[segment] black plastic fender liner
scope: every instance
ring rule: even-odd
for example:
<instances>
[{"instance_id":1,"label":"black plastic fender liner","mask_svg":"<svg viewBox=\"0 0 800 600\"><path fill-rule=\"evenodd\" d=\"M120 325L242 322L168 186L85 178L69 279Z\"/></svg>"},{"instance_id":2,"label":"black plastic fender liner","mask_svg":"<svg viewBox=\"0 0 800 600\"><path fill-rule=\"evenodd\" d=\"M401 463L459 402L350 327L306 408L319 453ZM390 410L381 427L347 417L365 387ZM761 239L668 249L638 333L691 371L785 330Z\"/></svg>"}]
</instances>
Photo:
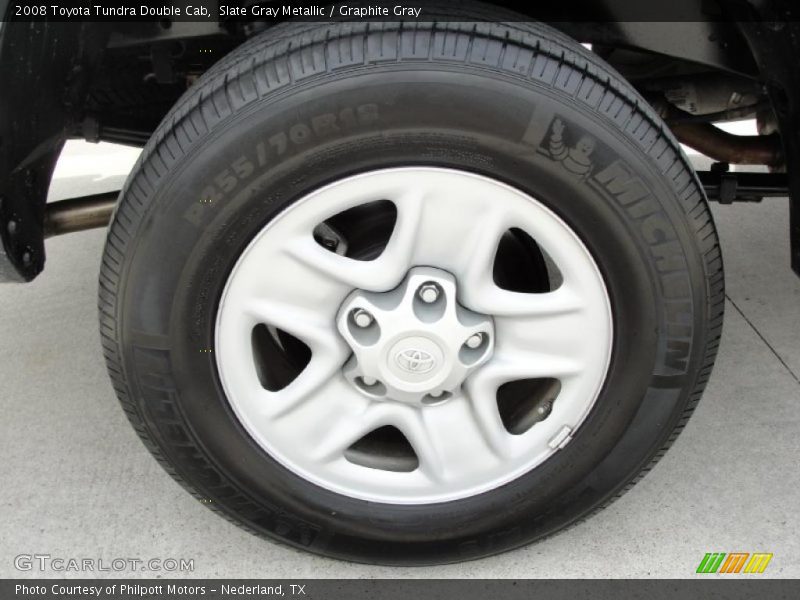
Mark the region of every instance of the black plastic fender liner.
<instances>
[{"instance_id":1,"label":"black plastic fender liner","mask_svg":"<svg viewBox=\"0 0 800 600\"><path fill-rule=\"evenodd\" d=\"M94 23L48 23L0 22L0 153L0 281L22 282L32 280L43 270L45 259L43 225L46 198L55 165L65 140L72 135L81 116L85 90L91 77L91 70L103 50L108 27ZM5 15L7 1L0 0L0 15Z\"/></svg>"}]
</instances>

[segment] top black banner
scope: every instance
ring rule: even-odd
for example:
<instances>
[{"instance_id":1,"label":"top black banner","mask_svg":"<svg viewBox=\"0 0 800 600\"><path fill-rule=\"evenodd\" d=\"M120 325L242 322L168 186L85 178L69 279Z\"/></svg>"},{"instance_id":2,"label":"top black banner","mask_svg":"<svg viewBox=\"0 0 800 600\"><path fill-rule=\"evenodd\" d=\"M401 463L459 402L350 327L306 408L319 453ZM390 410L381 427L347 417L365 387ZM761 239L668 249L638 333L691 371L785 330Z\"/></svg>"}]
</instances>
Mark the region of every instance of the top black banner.
<instances>
[{"instance_id":1,"label":"top black banner","mask_svg":"<svg viewBox=\"0 0 800 600\"><path fill-rule=\"evenodd\" d=\"M449 0L354 0L339 2L304 0L177 0L170 2L159 0L0 0L0 15L3 21L30 22L158 22L165 26L173 22L196 22L224 24L233 21L277 22L290 19L316 21L430 21L445 18L449 20L482 21L612 22L657 21L661 22L736 21L759 21L773 23L777 26L788 21L800 21L800 3L790 0L621 0L563 0L551 1L500 0L477 3Z\"/></svg>"}]
</instances>

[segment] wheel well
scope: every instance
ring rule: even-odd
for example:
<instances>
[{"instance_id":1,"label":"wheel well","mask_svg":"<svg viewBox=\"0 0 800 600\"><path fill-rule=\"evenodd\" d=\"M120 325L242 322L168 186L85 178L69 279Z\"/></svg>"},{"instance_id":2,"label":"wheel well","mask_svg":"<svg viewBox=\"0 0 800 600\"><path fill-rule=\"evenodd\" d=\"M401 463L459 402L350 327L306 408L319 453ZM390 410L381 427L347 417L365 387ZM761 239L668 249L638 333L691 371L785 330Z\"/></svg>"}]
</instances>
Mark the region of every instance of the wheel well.
<instances>
[{"instance_id":1,"label":"wheel well","mask_svg":"<svg viewBox=\"0 0 800 600\"><path fill-rule=\"evenodd\" d=\"M204 73L234 49L273 24L228 19L220 22L80 23L42 23L30 28L20 23L6 23L0 31L0 86L13 92L0 100L0 141L0 231L3 253L0 258L0 279L31 280L44 265L43 233L44 205L52 171L64 140L74 138L143 146L175 102ZM798 161L797 140L779 140L779 131L796 131L798 113L798 65L789 65L782 82L765 87L765 64L774 67L777 58L763 46L780 44L765 40L781 37L783 46L800 45L799 26L765 38L729 18L713 22L700 12L700 0L684 0L698 15L698 20L679 24L655 21L641 22L628 21L615 0L564 0L545 14L536 4L527 7L531 20L546 20L569 37L590 46L625 77L653 104L667 111L678 108L677 118L757 117L764 134L773 134L771 141L756 140L772 166L787 169ZM793 224L794 265L800 270L800 217ZM750 141L725 139L716 139L722 161L729 156L743 156L724 152L726 143L746 144ZM788 184L800 203L800 178ZM566 20L570 14L588 15L580 23ZM491 2L498 9L510 8L510 1ZM15 221L13 240L8 231L10 221ZM30 98L36 98L37 110L30 110ZM589 15L597 15L597 22L587 22ZM57 60L36 59L56 54ZM694 131L696 140L704 137L703 132ZM775 111L775 102L784 104Z\"/></svg>"}]
</instances>

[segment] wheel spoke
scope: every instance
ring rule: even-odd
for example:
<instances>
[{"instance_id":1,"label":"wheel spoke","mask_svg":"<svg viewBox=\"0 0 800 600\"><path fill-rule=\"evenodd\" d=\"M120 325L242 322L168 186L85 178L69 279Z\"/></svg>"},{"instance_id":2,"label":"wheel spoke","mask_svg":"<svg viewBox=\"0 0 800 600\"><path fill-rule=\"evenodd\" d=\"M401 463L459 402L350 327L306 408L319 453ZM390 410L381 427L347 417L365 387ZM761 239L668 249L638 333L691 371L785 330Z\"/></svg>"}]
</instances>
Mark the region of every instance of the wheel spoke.
<instances>
[{"instance_id":1,"label":"wheel spoke","mask_svg":"<svg viewBox=\"0 0 800 600\"><path fill-rule=\"evenodd\" d=\"M564 387L564 394L593 394L590 381L596 381L605 371L609 349L610 323L603 307L590 304L568 303L566 308L556 300L559 292L533 295L535 310L528 308L524 316L495 316L495 330L497 338L492 359L465 382L465 386L482 423L488 428L487 435L497 440L496 431L502 426L496 404L497 390L504 383L524 379L553 378L559 380ZM575 294L569 293L567 298L575 298Z\"/></svg>"},{"instance_id":2,"label":"wheel spoke","mask_svg":"<svg viewBox=\"0 0 800 600\"><path fill-rule=\"evenodd\" d=\"M484 197L475 194L453 195L452 190L439 190L426 196L415 254L415 264L436 265L454 274L459 280L460 290L483 286L492 280L493 265L500 239L508 228L509 218L500 205L485 201Z\"/></svg>"},{"instance_id":3,"label":"wheel spoke","mask_svg":"<svg viewBox=\"0 0 800 600\"><path fill-rule=\"evenodd\" d=\"M263 407L264 413L275 419L282 417L296 410L315 396L323 396L327 394L341 392L338 379L341 372L342 362L333 354L323 354L315 356L312 352L312 357L309 363L297 377L297 378L284 388L275 392L264 391L261 395L263 396ZM350 389L345 388L350 393Z\"/></svg>"},{"instance_id":4,"label":"wheel spoke","mask_svg":"<svg viewBox=\"0 0 800 600\"><path fill-rule=\"evenodd\" d=\"M532 376L569 376L603 361L609 347L610 325L605 306L588 303L569 303L560 311L554 302L525 316L499 316L494 319L498 339L494 355L508 372L518 369L527 372ZM559 292L539 296L556 296Z\"/></svg>"},{"instance_id":5,"label":"wheel spoke","mask_svg":"<svg viewBox=\"0 0 800 600\"><path fill-rule=\"evenodd\" d=\"M301 375L293 384L281 391L274 393L274 398L266 398L262 411L265 419L269 420L275 429L280 431L280 436L291 441L308 459L315 461L331 460L336 451L343 452L350 444L369 431L369 422L367 418L371 404L369 400L356 392L339 373L324 378L324 373L320 372L311 377ZM267 406L270 400L275 400L273 408Z\"/></svg>"},{"instance_id":6,"label":"wheel spoke","mask_svg":"<svg viewBox=\"0 0 800 600\"><path fill-rule=\"evenodd\" d=\"M397 204L398 213L394 230L383 252L375 260L363 261L344 257L324 249L309 235L303 235L287 246L287 253L305 268L316 272L316 279L326 280L328 285L335 283L351 288L356 288L372 291L387 291L397 286L411 266L420 221L422 198L420 194L409 192L401 197Z\"/></svg>"},{"instance_id":7,"label":"wheel spoke","mask_svg":"<svg viewBox=\"0 0 800 600\"><path fill-rule=\"evenodd\" d=\"M498 317L531 317L538 318L576 312L581 308L583 303L579 295L568 286L563 285L554 291L545 293L526 293L514 292L502 289L491 281L482 286L466 289L463 293L464 302L474 310Z\"/></svg>"},{"instance_id":8,"label":"wheel spoke","mask_svg":"<svg viewBox=\"0 0 800 600\"><path fill-rule=\"evenodd\" d=\"M326 425L315 441L311 454L319 462L331 462L342 458L345 452L350 446L369 433L381 426L386 416L385 407L372 403L362 405L358 411L350 409L343 412L338 411L334 414L329 414Z\"/></svg>"},{"instance_id":9,"label":"wheel spoke","mask_svg":"<svg viewBox=\"0 0 800 600\"><path fill-rule=\"evenodd\" d=\"M431 407L413 414L397 425L407 436L420 461L420 468L431 480L441 482L456 480L482 470L496 460L493 447L488 443L482 428L476 420L476 415L469 403L463 395L459 395L439 406Z\"/></svg>"},{"instance_id":10,"label":"wheel spoke","mask_svg":"<svg viewBox=\"0 0 800 600\"><path fill-rule=\"evenodd\" d=\"M330 322L316 312L300 307L267 299L253 299L245 303L242 311L255 322L270 325L287 332L306 343L314 354L335 355L329 359L342 365L350 353L344 341L330 326Z\"/></svg>"},{"instance_id":11,"label":"wheel spoke","mask_svg":"<svg viewBox=\"0 0 800 600\"><path fill-rule=\"evenodd\" d=\"M492 385L498 387L503 383L520 379L537 378L550 378L563 379L578 375L590 365L593 356L598 349L592 345L590 324L586 322L581 310L559 314L524 318L507 317L495 319L497 339L492 360L472 376L480 381L480 386Z\"/></svg>"}]
</instances>

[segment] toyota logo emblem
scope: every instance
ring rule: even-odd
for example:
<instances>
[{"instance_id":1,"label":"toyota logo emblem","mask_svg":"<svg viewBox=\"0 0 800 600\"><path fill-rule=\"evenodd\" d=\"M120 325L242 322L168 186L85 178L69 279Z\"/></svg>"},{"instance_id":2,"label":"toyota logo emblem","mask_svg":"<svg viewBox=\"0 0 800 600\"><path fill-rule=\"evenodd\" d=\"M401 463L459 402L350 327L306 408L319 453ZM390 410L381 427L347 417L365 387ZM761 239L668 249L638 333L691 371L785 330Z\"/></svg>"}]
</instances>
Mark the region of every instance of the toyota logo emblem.
<instances>
[{"instance_id":1,"label":"toyota logo emblem","mask_svg":"<svg viewBox=\"0 0 800 600\"><path fill-rule=\"evenodd\" d=\"M429 352L418 349L409 348L398 352L395 356L395 363L405 372L417 374L422 374L432 371L437 364L434 358Z\"/></svg>"}]
</instances>

